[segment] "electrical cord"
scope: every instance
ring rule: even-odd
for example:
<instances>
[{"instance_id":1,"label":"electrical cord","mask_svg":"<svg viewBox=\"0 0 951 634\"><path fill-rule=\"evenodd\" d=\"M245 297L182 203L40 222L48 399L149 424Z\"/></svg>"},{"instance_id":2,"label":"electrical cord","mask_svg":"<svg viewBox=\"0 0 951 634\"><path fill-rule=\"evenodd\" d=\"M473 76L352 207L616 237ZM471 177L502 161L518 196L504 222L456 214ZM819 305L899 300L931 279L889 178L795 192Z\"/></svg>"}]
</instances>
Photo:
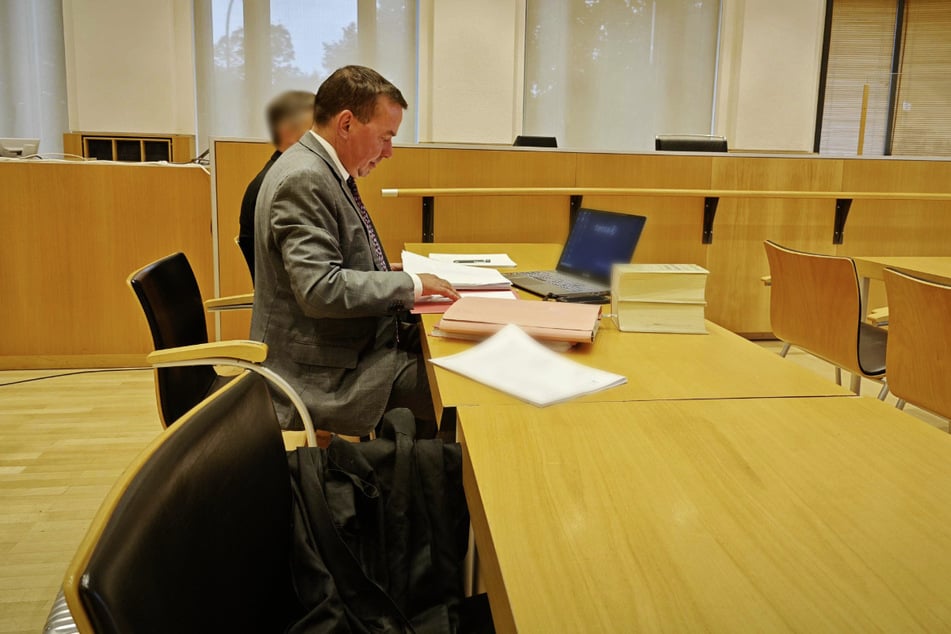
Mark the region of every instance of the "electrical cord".
<instances>
[{"instance_id":1,"label":"electrical cord","mask_svg":"<svg viewBox=\"0 0 951 634\"><path fill-rule=\"evenodd\" d=\"M133 371L152 370L152 367L125 367L123 368L88 369L55 374L18 380L4 383L0 383L0 387L4 387L51 379L85 374L89 374L110 372Z\"/></svg>"}]
</instances>

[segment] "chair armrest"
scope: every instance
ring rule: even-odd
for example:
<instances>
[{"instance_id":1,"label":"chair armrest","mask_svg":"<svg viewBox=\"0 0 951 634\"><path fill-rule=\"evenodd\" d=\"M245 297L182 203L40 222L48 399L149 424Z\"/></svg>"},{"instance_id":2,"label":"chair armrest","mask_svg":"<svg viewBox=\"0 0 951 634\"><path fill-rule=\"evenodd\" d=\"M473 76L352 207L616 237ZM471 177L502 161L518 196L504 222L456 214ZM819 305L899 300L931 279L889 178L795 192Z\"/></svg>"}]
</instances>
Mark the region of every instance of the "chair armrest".
<instances>
[{"instance_id":1,"label":"chair armrest","mask_svg":"<svg viewBox=\"0 0 951 634\"><path fill-rule=\"evenodd\" d=\"M230 340L158 350L146 355L147 362L153 365L164 363L199 360L213 358L225 358L241 360L251 363L261 363L266 359L268 350L267 345L261 342L244 340Z\"/></svg>"},{"instance_id":2,"label":"chair armrest","mask_svg":"<svg viewBox=\"0 0 951 634\"><path fill-rule=\"evenodd\" d=\"M204 303L206 310L211 311L217 311L234 310L251 308L253 306L254 292L244 294L207 299Z\"/></svg>"}]
</instances>

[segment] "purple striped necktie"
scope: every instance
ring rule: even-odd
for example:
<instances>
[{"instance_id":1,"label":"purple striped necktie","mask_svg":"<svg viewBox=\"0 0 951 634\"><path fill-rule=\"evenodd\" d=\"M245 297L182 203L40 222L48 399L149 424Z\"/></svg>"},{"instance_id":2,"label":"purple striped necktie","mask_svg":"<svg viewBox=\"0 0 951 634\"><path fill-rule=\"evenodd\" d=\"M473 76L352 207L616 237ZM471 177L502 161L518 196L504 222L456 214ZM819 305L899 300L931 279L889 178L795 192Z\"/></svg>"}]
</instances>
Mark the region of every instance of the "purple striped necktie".
<instances>
[{"instance_id":1,"label":"purple striped necktie","mask_svg":"<svg viewBox=\"0 0 951 634\"><path fill-rule=\"evenodd\" d=\"M361 198L354 178L352 176L347 179L347 184L355 200L360 217L363 224L372 249L374 253L379 270L384 271L389 271L390 267L386 256L372 221L366 208Z\"/></svg>"}]
</instances>

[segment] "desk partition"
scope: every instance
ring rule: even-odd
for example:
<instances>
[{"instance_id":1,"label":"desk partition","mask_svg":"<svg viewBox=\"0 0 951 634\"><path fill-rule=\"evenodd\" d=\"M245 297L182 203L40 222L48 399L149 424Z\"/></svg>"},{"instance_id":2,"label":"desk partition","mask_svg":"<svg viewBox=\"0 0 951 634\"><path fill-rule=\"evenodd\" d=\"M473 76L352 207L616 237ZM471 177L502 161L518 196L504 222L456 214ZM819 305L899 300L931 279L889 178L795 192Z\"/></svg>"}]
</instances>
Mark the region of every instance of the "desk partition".
<instances>
[{"instance_id":1,"label":"desk partition","mask_svg":"<svg viewBox=\"0 0 951 634\"><path fill-rule=\"evenodd\" d=\"M394 155L360 183L361 193L384 240L384 246L393 259L406 242L420 242L424 232L421 196L383 197L383 190L438 190L430 235L438 242L563 242L568 233L571 196L581 194L586 207L646 215L648 220L634 259L638 262L690 262L709 268L707 317L735 332L758 337L769 333L769 291L759 280L769 272L762 244L768 238L797 249L839 255L951 255L951 242L941 237L951 235L951 161L801 156L768 156L659 153L633 154L585 152L555 149L419 145L396 147ZM250 291L250 281L232 237L237 234L237 211L241 192L270 154L268 143L218 140L215 144L219 173L216 177L222 295ZM223 317L223 337L247 336L247 315L227 315ZM877 283L871 290L870 305L885 305L884 293ZM718 198L714 219L707 199ZM472 190L445 196L446 190ZM502 188L487 197L486 188ZM524 188L536 190L531 196L524 195Z\"/></svg>"}]
</instances>

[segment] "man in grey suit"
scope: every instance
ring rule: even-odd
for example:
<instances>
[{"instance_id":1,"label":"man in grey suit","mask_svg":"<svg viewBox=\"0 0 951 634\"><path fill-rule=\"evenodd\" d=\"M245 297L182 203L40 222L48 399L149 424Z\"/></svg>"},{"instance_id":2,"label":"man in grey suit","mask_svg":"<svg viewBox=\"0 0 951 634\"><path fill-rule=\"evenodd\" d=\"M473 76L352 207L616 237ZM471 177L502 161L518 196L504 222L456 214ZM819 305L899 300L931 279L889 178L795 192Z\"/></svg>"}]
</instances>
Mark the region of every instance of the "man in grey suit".
<instances>
[{"instance_id":1,"label":"man in grey suit","mask_svg":"<svg viewBox=\"0 0 951 634\"><path fill-rule=\"evenodd\" d=\"M385 411L395 407L409 407L423 426L421 435L433 435L437 427L422 355L400 344L405 328L398 318L423 295L459 296L448 282L430 274L414 275L392 269L353 178L366 176L378 163L392 155L392 144L407 104L399 90L372 69L352 65L335 71L317 90L313 129L277 160L263 181L255 212L255 293L250 336L269 345L266 365L286 378L303 398L318 428L338 433L364 436L374 429ZM278 417L286 428L301 425L288 399L273 391Z\"/></svg>"}]
</instances>

